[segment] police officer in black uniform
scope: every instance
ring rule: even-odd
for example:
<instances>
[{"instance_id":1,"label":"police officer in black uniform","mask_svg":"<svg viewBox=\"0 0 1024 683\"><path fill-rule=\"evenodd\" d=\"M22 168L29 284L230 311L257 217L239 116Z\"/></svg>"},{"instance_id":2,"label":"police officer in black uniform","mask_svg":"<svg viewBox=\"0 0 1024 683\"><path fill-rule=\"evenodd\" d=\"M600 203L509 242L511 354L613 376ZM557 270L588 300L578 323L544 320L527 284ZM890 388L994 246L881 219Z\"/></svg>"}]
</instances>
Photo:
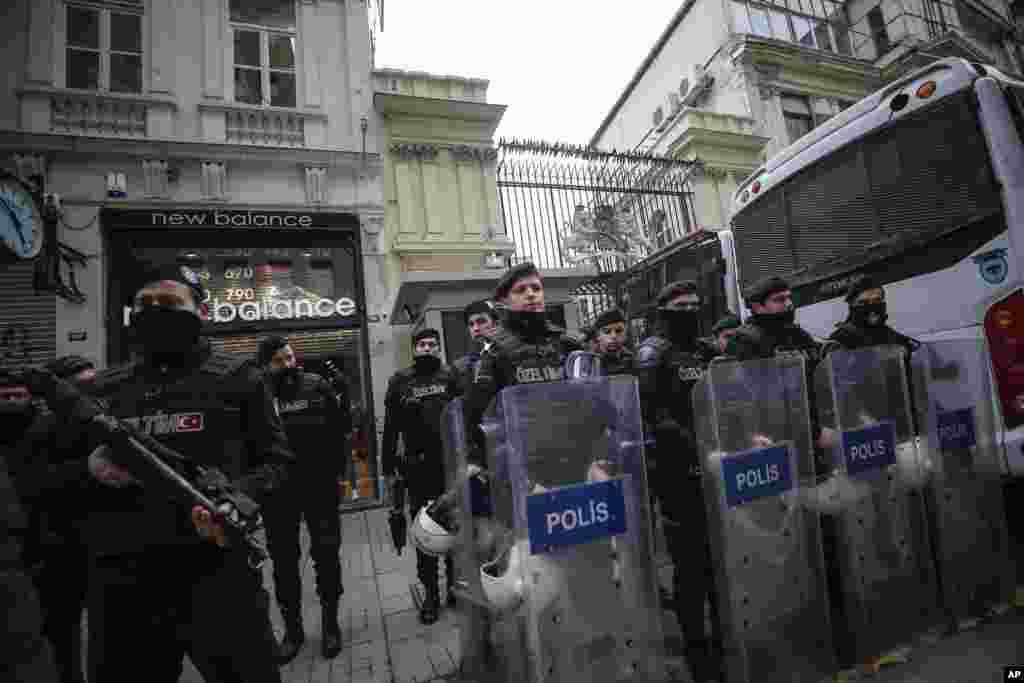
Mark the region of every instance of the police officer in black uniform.
<instances>
[{"instance_id":1,"label":"police officer in black uniform","mask_svg":"<svg viewBox=\"0 0 1024 683\"><path fill-rule=\"evenodd\" d=\"M497 329L497 314L493 304L488 300L481 300L472 303L464 309L464 318L472 346L472 350L453 364L454 369L458 375L461 393L467 393L475 375L476 368L480 360L480 354L484 345Z\"/></svg>"},{"instance_id":2,"label":"police officer in black uniform","mask_svg":"<svg viewBox=\"0 0 1024 683\"><path fill-rule=\"evenodd\" d=\"M674 563L674 603L676 615L686 643L686 655L695 681L702 683L717 676L721 654L721 640L714 589L708 525L702 488L702 469L694 431L691 393L695 383L702 378L713 353L699 341L701 300L696 284L688 280L666 284L656 299L658 321L655 334L642 342L637 350L635 367L638 379L645 430L656 439L648 460L652 493L660 503L668 552ZM705 600L711 603L713 631L710 641L705 630Z\"/></svg>"},{"instance_id":3,"label":"police officer in black uniform","mask_svg":"<svg viewBox=\"0 0 1024 683\"><path fill-rule=\"evenodd\" d=\"M217 546L215 530L190 517L188 509L147 493L131 476L97 451L88 457L90 474L105 485L89 504L87 533L92 565L90 569L88 658L90 683L104 683L138 679L142 671L148 681L178 681L186 652L206 681L281 682L261 572L249 566L246 554ZM123 419L187 457L221 470L252 498L262 503L285 482L287 464L293 459L273 403L257 370L239 359L212 351L200 337L202 289L194 272L183 266L144 264L132 299L131 330L137 354L133 362L97 374L96 391L108 414Z\"/></svg>"},{"instance_id":4,"label":"police officer in black uniform","mask_svg":"<svg viewBox=\"0 0 1024 683\"><path fill-rule=\"evenodd\" d=\"M383 439L383 468L385 476L393 479L397 473L406 481L410 511L414 515L431 500L439 497L447 489L442 434L442 417L445 406L459 394L458 379L454 370L442 364L440 356L440 334L436 329L426 328L413 335L414 365L394 374L389 381L385 399L385 423ZM421 623L431 624L437 621L440 604L437 558L417 550L417 575L424 587L425 598L420 611ZM449 606L455 606L453 589L455 580L453 558L449 555L445 559ZM400 468L397 454L397 439L400 433L404 444L404 460Z\"/></svg>"},{"instance_id":5,"label":"police officer in black uniform","mask_svg":"<svg viewBox=\"0 0 1024 683\"><path fill-rule=\"evenodd\" d=\"M30 518L31 530L26 543L26 561L35 571L35 580L43 610L45 634L53 646L61 681L68 683L84 683L82 667L81 619L86 600L88 556L81 534L81 514L87 500L90 481L86 467L88 441L73 416L50 411L38 416L27 432L18 452L25 457L19 464L12 463L17 488ZM84 390L94 384L96 372L92 361L80 356L65 356L49 363L46 370Z\"/></svg>"},{"instance_id":6,"label":"police officer in black uniform","mask_svg":"<svg viewBox=\"0 0 1024 683\"><path fill-rule=\"evenodd\" d=\"M347 405L342 405L342 398L322 376L302 371L297 365L294 351L286 338L274 335L266 338L259 345L257 362L265 371L265 379L274 398L291 447L296 457L285 488L270 500L264 512L270 553L273 562L275 593L285 626L285 633L279 649L279 660L282 664L292 661L298 654L305 639L302 618L302 590L300 572L300 524L304 516L310 533L310 552L315 569L317 590L322 608L322 655L330 660L341 652L341 632L338 620L338 605L343 591L339 553L341 540L338 477L346 468L349 455L347 442L351 429L351 416Z\"/></svg>"},{"instance_id":7,"label":"police officer in black uniform","mask_svg":"<svg viewBox=\"0 0 1024 683\"><path fill-rule=\"evenodd\" d=\"M504 313L499 327L483 350L474 380L467 393L466 410L467 437L471 442L471 456L479 466L486 467L485 444L480 425L485 412L496 394L505 387L518 384L537 382L561 381L565 357L573 351L582 350L580 343L549 322L545 308L543 284L538 269L531 263L523 263L509 270L498 283L495 293L495 300Z\"/></svg>"},{"instance_id":8,"label":"police officer in black uniform","mask_svg":"<svg viewBox=\"0 0 1024 683\"><path fill-rule=\"evenodd\" d=\"M3 660L1 671L6 680L57 683L58 674L51 645L43 635L43 619L38 596L31 577L24 564L23 551L24 542L29 536L30 525L8 471L12 456L18 457L17 449L23 446L22 439L35 418L36 414L29 392L23 388L18 394L0 398L0 592L3 596L4 619L0 619L0 650Z\"/></svg>"},{"instance_id":9,"label":"police officer in black uniform","mask_svg":"<svg viewBox=\"0 0 1024 683\"><path fill-rule=\"evenodd\" d=\"M745 324L738 328L729 343L726 353L741 361L774 357L777 351L800 351L807 354L810 362L815 363L819 356L819 344L812 336L796 324L791 288L786 281L778 277L769 277L755 283L747 294L746 302L753 314Z\"/></svg>"},{"instance_id":10,"label":"police officer in black uniform","mask_svg":"<svg viewBox=\"0 0 1024 683\"><path fill-rule=\"evenodd\" d=\"M904 347L911 354L920 346L919 342L894 330L886 324L888 317L885 290L871 278L865 277L858 280L849 287L845 299L849 307L848 319L837 324L829 339L837 342L847 349L854 349L872 346L892 345Z\"/></svg>"},{"instance_id":11,"label":"police officer in black uniform","mask_svg":"<svg viewBox=\"0 0 1024 683\"><path fill-rule=\"evenodd\" d=\"M602 373L609 376L633 373L634 353L627 347L626 320L624 315L620 309L613 309L600 314L594 323L591 333L591 350L600 355L602 364Z\"/></svg>"}]
</instances>

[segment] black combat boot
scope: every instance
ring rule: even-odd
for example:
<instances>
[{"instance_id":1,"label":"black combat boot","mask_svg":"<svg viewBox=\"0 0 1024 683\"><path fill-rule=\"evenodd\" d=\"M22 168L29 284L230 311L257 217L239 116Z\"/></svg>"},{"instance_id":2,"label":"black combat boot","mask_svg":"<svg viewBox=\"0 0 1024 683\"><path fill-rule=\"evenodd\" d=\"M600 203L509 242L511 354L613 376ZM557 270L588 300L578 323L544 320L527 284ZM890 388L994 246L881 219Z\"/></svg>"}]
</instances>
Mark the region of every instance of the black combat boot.
<instances>
[{"instance_id":1,"label":"black combat boot","mask_svg":"<svg viewBox=\"0 0 1024 683\"><path fill-rule=\"evenodd\" d=\"M322 604L322 654L325 659L334 659L340 652L342 648L342 642L341 631L338 620L338 602L327 602Z\"/></svg>"},{"instance_id":2,"label":"black combat boot","mask_svg":"<svg viewBox=\"0 0 1024 683\"><path fill-rule=\"evenodd\" d=\"M282 614L285 625L285 635L278 647L278 653L277 658L280 665L288 664L297 657L305 641L304 632L300 610L282 610Z\"/></svg>"},{"instance_id":3,"label":"black combat boot","mask_svg":"<svg viewBox=\"0 0 1024 683\"><path fill-rule=\"evenodd\" d=\"M436 580L425 587L426 594L424 602L420 611L420 620L422 624L427 625L433 624L438 620L440 604L439 589Z\"/></svg>"}]
</instances>

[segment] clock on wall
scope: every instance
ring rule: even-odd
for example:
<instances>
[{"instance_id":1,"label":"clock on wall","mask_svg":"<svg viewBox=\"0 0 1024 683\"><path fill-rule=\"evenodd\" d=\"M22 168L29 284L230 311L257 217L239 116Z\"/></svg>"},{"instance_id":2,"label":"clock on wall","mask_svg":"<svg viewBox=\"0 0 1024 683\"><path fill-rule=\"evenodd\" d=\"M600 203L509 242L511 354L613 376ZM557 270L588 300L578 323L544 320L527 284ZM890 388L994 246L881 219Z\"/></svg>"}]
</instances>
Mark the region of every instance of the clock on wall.
<instances>
[{"instance_id":1,"label":"clock on wall","mask_svg":"<svg viewBox=\"0 0 1024 683\"><path fill-rule=\"evenodd\" d=\"M42 250L44 239L44 225L39 206L34 195L26 184L13 176L2 174L0 178L0 242L9 257L19 260L31 260L38 256Z\"/></svg>"}]
</instances>

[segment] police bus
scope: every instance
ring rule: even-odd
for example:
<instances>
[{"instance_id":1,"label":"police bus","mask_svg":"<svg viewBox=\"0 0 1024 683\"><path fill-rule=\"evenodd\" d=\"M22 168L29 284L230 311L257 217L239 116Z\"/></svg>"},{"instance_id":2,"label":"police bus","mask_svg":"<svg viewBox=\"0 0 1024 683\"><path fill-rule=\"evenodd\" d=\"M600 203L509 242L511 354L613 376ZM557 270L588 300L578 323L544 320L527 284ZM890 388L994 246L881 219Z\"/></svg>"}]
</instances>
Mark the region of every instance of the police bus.
<instances>
[{"instance_id":1,"label":"police bus","mask_svg":"<svg viewBox=\"0 0 1024 683\"><path fill-rule=\"evenodd\" d=\"M1017 366L1018 348L1024 350L1024 281L1021 259L1024 250L1024 84L988 66L944 58L872 94L792 144L747 178L735 193L731 229L721 236L723 254L731 269L728 285L741 291L768 275L783 275L792 283L798 323L817 337L826 338L847 314L843 291L859 277L870 276L886 288L891 326L921 341L984 337L990 358L996 411L1000 418L1007 474L1024 475L1024 366Z\"/></svg>"}]
</instances>

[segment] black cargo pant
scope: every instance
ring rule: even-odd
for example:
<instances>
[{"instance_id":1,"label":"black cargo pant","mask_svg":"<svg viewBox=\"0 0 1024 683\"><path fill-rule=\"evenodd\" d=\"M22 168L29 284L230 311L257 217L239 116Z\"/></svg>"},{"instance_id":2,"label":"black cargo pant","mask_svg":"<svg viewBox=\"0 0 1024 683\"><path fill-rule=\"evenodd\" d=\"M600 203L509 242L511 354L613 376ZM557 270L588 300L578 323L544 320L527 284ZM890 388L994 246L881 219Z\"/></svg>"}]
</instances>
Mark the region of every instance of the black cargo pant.
<instances>
[{"instance_id":1,"label":"black cargo pant","mask_svg":"<svg viewBox=\"0 0 1024 683\"><path fill-rule=\"evenodd\" d=\"M35 581L43 613L43 633L53 646L54 656L62 683L80 683L84 681L81 659L82 653L81 620L86 601L88 582L88 556L86 548L68 537L63 545L48 546L41 552L41 565L35 577Z\"/></svg>"},{"instance_id":2,"label":"black cargo pant","mask_svg":"<svg viewBox=\"0 0 1024 683\"><path fill-rule=\"evenodd\" d=\"M694 674L704 680L715 676L722 664L722 639L707 518L700 477L681 474L670 478L673 485L660 487L663 494L660 498L667 550L673 561L673 588L675 613L685 642L688 663ZM710 638L706 626L705 602L710 604L711 627Z\"/></svg>"},{"instance_id":3,"label":"black cargo pant","mask_svg":"<svg viewBox=\"0 0 1024 683\"><path fill-rule=\"evenodd\" d=\"M263 515L267 531L268 549L272 559L275 595L284 616L291 613L297 616L301 613L302 588L299 564L301 555L300 536L300 522L305 518L310 538L310 553L314 566L317 591L322 605L332 607L336 606L343 591L340 558L341 535L339 506L340 500L337 477L327 473L321 476L295 471L284 488L265 505Z\"/></svg>"},{"instance_id":4,"label":"black cargo pant","mask_svg":"<svg viewBox=\"0 0 1024 683\"><path fill-rule=\"evenodd\" d=\"M419 510L430 501L442 495L446 489L446 481L442 453L438 451L409 455L404 467L404 474L407 485L410 514L414 519ZM427 554L417 549L417 577L428 592L438 590L438 558ZM448 586L452 586L454 581L454 565L452 555L448 553L445 557L445 566Z\"/></svg>"},{"instance_id":5,"label":"black cargo pant","mask_svg":"<svg viewBox=\"0 0 1024 683\"><path fill-rule=\"evenodd\" d=\"M93 558L89 583L88 610L89 634L88 655L89 683L118 683L142 678L153 683L177 683L183 670L183 657L186 653L208 683L281 683L276 654L276 645L268 614L268 597L262 586L262 573L249 567L245 555L204 544L153 548L139 554Z\"/></svg>"}]
</instances>

